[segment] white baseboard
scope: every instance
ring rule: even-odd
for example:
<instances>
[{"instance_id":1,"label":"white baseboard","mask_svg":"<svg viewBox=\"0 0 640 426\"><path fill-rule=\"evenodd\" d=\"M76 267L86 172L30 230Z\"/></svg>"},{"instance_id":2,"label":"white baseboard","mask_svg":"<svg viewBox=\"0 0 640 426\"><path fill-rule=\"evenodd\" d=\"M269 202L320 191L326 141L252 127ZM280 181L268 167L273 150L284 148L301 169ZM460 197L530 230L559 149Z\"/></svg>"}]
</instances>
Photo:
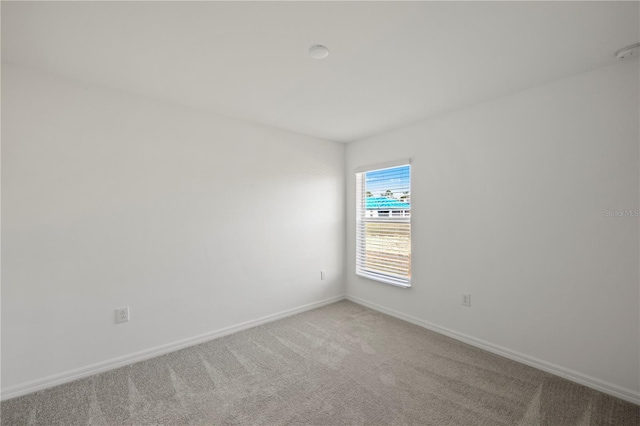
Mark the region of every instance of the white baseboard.
<instances>
[{"instance_id":1,"label":"white baseboard","mask_svg":"<svg viewBox=\"0 0 640 426\"><path fill-rule=\"evenodd\" d=\"M512 350L503 347L492 343L457 332L399 312L348 294L346 299L369 308L447 336L471 345L504 357L572 381L602 392L636 404L640 404L640 393L595 378Z\"/></svg>"},{"instance_id":2,"label":"white baseboard","mask_svg":"<svg viewBox=\"0 0 640 426\"><path fill-rule=\"evenodd\" d=\"M539 369L636 404L640 404L640 393L579 373L527 355L451 330L379 305L354 296L348 296L342 295L312 303L214 331L135 353L32 381L2 389L1 394L1 400L6 400L69 382L158 356L264 324L345 299L447 336L471 345Z\"/></svg>"},{"instance_id":3,"label":"white baseboard","mask_svg":"<svg viewBox=\"0 0 640 426\"><path fill-rule=\"evenodd\" d=\"M181 349L248 329L329 304L345 299L345 295L340 295L263 317L214 331L134 353L97 363L87 366L9 387L1 390L1 400L6 400L69 382L131 364Z\"/></svg>"}]
</instances>

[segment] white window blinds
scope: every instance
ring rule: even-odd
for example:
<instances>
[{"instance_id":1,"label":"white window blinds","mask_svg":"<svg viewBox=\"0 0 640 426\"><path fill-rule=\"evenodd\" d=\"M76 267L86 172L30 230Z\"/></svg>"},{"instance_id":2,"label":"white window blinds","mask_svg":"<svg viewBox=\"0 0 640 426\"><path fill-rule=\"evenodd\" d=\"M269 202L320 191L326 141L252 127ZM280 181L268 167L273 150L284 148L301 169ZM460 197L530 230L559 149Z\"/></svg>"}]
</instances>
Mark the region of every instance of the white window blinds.
<instances>
[{"instance_id":1,"label":"white window blinds","mask_svg":"<svg viewBox=\"0 0 640 426\"><path fill-rule=\"evenodd\" d=\"M356 171L356 274L368 278L403 287L409 287L411 282L411 169L407 159L399 165L395 164Z\"/></svg>"}]
</instances>

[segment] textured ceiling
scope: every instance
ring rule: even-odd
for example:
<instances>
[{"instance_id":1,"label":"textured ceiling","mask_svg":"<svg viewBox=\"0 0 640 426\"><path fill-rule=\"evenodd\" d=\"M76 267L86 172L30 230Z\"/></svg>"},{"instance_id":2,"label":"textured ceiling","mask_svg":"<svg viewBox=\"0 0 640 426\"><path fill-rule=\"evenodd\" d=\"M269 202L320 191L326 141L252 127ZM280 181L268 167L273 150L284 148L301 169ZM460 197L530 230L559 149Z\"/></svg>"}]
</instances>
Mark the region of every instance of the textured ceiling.
<instances>
[{"instance_id":1,"label":"textured ceiling","mask_svg":"<svg viewBox=\"0 0 640 426\"><path fill-rule=\"evenodd\" d=\"M2 2L2 61L47 71L117 89L345 143L376 134L422 119L613 63L615 50L639 41L639 2L577 2ZM306 49L318 43L328 46L332 54L320 61L309 58Z\"/></svg>"}]
</instances>

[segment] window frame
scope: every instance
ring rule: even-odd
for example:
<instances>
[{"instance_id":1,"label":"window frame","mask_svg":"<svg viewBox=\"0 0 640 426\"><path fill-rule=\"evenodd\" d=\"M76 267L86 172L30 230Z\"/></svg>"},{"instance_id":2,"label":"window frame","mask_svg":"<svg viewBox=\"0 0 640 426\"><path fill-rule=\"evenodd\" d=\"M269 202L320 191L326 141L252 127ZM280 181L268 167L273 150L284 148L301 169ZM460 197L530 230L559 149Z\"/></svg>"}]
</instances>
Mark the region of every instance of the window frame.
<instances>
[{"instance_id":1,"label":"window frame","mask_svg":"<svg viewBox=\"0 0 640 426\"><path fill-rule=\"evenodd\" d=\"M387 274L373 270L367 269L362 259L366 257L366 246L361 242L366 240L365 229L365 223L407 223L409 236L409 256L411 256L412 247L411 214L407 215L403 213L401 216L395 216L390 212L394 209L389 209L389 216L383 216L369 217L366 213L366 173L405 166L409 166L409 196L411 196L412 170L410 158L385 163L362 167L355 169L356 191L355 189L356 201L355 272L357 276L388 284L402 288L410 288L412 279L410 257L409 260L409 274L405 277Z\"/></svg>"}]
</instances>

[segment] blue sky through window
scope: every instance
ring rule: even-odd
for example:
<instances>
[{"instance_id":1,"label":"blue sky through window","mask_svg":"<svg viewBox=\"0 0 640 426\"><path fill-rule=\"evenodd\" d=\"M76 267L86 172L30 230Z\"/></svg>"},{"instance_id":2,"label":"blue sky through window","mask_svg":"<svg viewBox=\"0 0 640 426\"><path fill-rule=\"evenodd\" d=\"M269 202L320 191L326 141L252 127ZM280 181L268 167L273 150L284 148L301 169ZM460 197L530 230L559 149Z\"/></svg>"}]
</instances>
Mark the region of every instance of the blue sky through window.
<instances>
[{"instance_id":1,"label":"blue sky through window","mask_svg":"<svg viewBox=\"0 0 640 426\"><path fill-rule=\"evenodd\" d=\"M367 172L365 176L365 193L370 192L374 198L384 196L389 189L392 193L394 198L399 199L406 192L410 192L410 165L397 167Z\"/></svg>"}]
</instances>

